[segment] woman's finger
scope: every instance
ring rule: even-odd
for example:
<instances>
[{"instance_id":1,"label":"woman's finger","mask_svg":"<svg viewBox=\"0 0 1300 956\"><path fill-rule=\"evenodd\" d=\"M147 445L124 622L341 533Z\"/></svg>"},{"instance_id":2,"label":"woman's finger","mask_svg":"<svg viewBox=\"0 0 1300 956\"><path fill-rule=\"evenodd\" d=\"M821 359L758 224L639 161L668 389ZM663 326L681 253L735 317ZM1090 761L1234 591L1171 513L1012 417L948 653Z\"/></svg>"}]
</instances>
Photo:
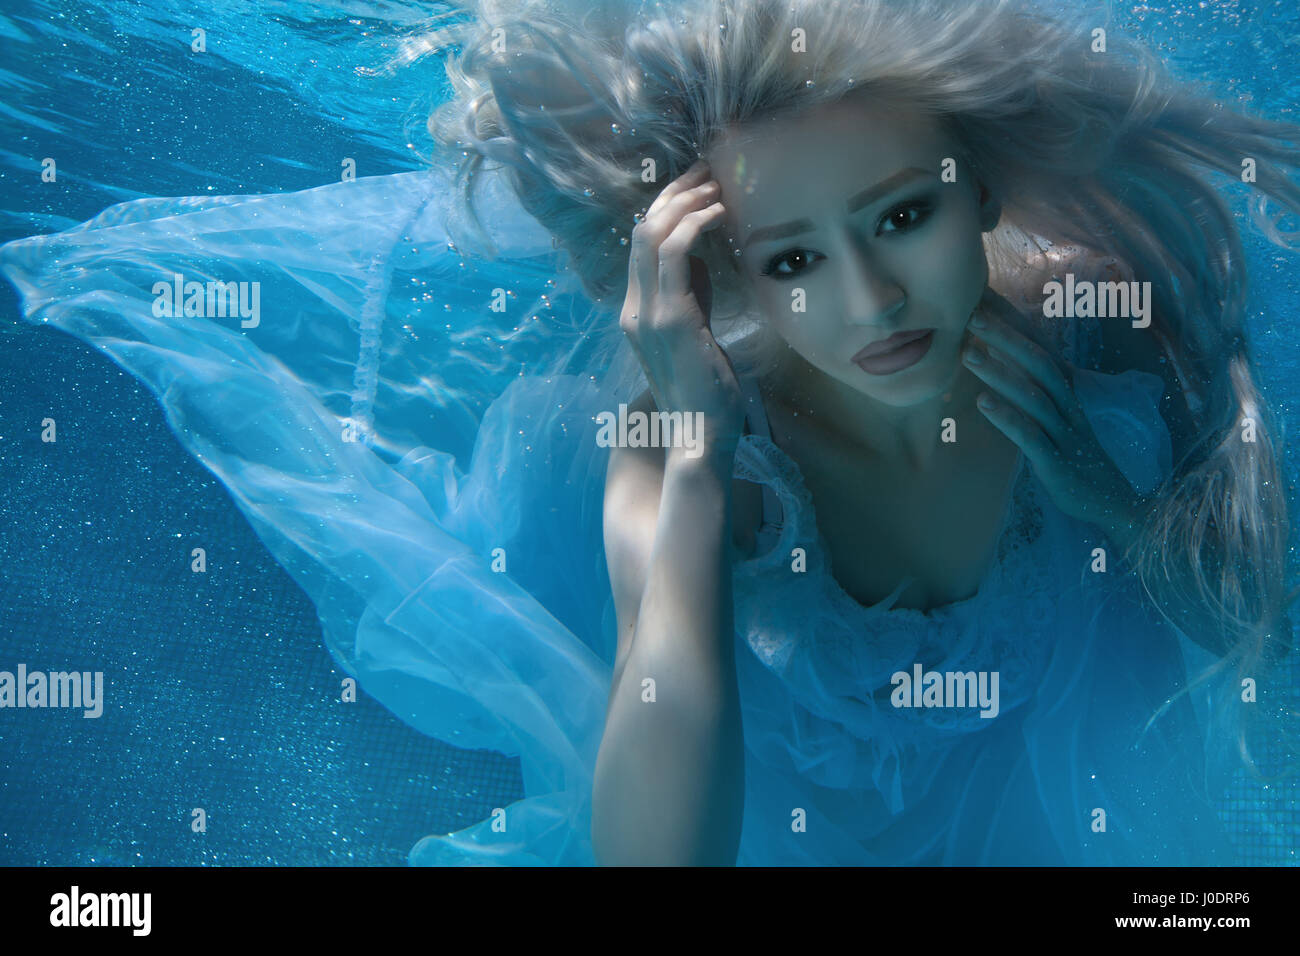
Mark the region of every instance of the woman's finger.
<instances>
[{"instance_id":1,"label":"woman's finger","mask_svg":"<svg viewBox=\"0 0 1300 956\"><path fill-rule=\"evenodd\" d=\"M643 309L649 310L660 295L660 274L661 245L678 225L684 215L704 205L717 195L720 188L716 183L711 182L679 192L653 216L648 216L633 229L632 251L640 304Z\"/></svg>"},{"instance_id":2,"label":"woman's finger","mask_svg":"<svg viewBox=\"0 0 1300 956\"><path fill-rule=\"evenodd\" d=\"M1074 402L1072 388L1058 364L1047 351L989 310L972 320L972 334L1006 354L1023 368L1042 388L1050 396L1062 418L1068 421L1073 421ZM982 317L984 325L977 324Z\"/></svg>"},{"instance_id":3,"label":"woman's finger","mask_svg":"<svg viewBox=\"0 0 1300 956\"><path fill-rule=\"evenodd\" d=\"M709 164L701 158L680 176L668 184L660 193L652 203L645 216L646 220L656 214L670 201L681 192L699 185L705 181L709 174Z\"/></svg>"},{"instance_id":4,"label":"woman's finger","mask_svg":"<svg viewBox=\"0 0 1300 956\"><path fill-rule=\"evenodd\" d=\"M981 393L977 400L977 405L983 413L1003 434L1020 448L1030 460L1040 478L1051 474L1058 460L1059 452L1056 446L1041 428L1024 413L992 393Z\"/></svg>"},{"instance_id":5,"label":"woman's finger","mask_svg":"<svg viewBox=\"0 0 1300 956\"><path fill-rule=\"evenodd\" d=\"M986 344L975 339L963 351L963 361L974 374L996 391L1001 399L1009 402L1036 422L1058 447L1064 447L1069 438L1069 424L1061 414L1054 400L1025 371L1005 356L988 348Z\"/></svg>"},{"instance_id":6,"label":"woman's finger","mask_svg":"<svg viewBox=\"0 0 1300 956\"><path fill-rule=\"evenodd\" d=\"M684 297L692 293L689 251L703 232L715 227L722 221L725 210L721 202L715 202L705 208L686 213L660 246L659 255L659 296L664 299L676 299Z\"/></svg>"}]
</instances>

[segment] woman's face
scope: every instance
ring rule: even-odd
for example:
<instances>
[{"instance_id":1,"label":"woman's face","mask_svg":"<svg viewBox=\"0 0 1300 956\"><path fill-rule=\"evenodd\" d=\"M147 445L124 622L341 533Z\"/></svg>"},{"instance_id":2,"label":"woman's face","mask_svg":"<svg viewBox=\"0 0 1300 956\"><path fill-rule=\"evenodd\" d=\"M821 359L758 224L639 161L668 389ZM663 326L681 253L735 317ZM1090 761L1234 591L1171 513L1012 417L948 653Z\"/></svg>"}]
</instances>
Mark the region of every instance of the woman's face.
<instances>
[{"instance_id":1,"label":"woman's face","mask_svg":"<svg viewBox=\"0 0 1300 956\"><path fill-rule=\"evenodd\" d=\"M999 212L957 158L956 145L932 119L874 106L851 98L801 114L758 120L729 130L707 154L726 209L724 230L741 255L735 260L756 307L790 347L820 371L890 406L911 406L947 391L960 369L959 351L966 325L985 288L988 274L981 233L995 225ZM886 354L863 354L897 333L927 335ZM944 182L945 167L955 170L956 182Z\"/></svg>"}]
</instances>

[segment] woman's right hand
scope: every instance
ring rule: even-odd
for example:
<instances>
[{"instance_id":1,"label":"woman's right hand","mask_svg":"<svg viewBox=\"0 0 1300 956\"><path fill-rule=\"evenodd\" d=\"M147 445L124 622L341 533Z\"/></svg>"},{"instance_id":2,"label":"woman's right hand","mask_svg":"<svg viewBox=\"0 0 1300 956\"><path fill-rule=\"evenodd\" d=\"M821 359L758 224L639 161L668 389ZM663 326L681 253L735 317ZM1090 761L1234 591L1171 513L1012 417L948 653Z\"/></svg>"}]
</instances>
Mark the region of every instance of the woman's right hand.
<instances>
[{"instance_id":1,"label":"woman's right hand","mask_svg":"<svg viewBox=\"0 0 1300 956\"><path fill-rule=\"evenodd\" d=\"M725 210L719 199L720 186L711 176L703 159L665 187L633 230L627 294L619 322L642 364L657 410L665 412L702 413L703 433L696 436L705 457L730 463L743 428L745 403L733 366L714 338L709 325L712 286L702 260L688 255L700 235L722 223Z\"/></svg>"}]
</instances>

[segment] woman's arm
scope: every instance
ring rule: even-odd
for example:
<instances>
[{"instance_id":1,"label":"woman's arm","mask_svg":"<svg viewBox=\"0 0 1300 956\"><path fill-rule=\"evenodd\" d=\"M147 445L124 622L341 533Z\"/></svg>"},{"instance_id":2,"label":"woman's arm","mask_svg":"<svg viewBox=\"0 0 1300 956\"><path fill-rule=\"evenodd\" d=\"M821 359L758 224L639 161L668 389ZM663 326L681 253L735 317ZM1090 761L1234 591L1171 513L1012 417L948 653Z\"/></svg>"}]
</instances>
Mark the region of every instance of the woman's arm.
<instances>
[{"instance_id":1,"label":"woman's arm","mask_svg":"<svg viewBox=\"0 0 1300 956\"><path fill-rule=\"evenodd\" d=\"M593 784L593 844L601 864L734 864L738 847L743 809L743 746L735 663L730 554L731 457L706 454L692 460L675 449L614 449L604 498L606 550L618 617L619 642L609 706Z\"/></svg>"}]
</instances>

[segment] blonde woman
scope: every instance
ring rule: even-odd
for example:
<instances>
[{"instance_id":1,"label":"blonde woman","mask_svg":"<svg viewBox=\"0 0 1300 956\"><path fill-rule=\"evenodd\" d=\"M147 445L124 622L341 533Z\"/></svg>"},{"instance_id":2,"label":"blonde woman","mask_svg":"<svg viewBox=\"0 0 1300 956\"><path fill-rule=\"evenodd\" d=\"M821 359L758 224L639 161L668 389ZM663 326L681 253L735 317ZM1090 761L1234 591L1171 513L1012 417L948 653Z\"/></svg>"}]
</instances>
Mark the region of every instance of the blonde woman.
<instances>
[{"instance_id":1,"label":"blonde woman","mask_svg":"<svg viewBox=\"0 0 1300 956\"><path fill-rule=\"evenodd\" d=\"M767 864L1207 864L1233 861L1212 805L1230 750L1249 758L1244 681L1274 700L1287 642L1286 509L1271 417L1252 380L1238 229L1206 175L1250 170L1256 194L1300 213L1294 127L1219 107L1176 85L1123 37L1048 19L1017 3L736 0L677 4L492 4L438 21L422 42L446 51L454 93L429 122L436 140L459 165L462 203L444 173L416 174L261 209L265 229L351 213L360 231L326 256L328 281L299 261L281 276L328 302L323 327L284 321L260 332L215 322L198 332L146 313L127 282L113 319L41 276L42 262L107 266L85 233L6 247L3 262L34 310L109 348L124 338L168 341L167 357L122 350L118 359L158 383L180 433L233 488L266 541L317 602L332 651L387 706L431 735L520 755L527 797L467 831L422 840L412 862ZM151 268L171 268L161 245L223 234L233 210L217 206L190 226L143 216L126 243L157 232ZM399 270L433 275L447 309L391 315ZM234 360L239 386L198 392L200 341ZM250 430L229 417L253 396L276 411ZM512 305L516 286L539 291L537 311ZM561 262L582 295L565 285L538 263Z\"/></svg>"}]
</instances>

